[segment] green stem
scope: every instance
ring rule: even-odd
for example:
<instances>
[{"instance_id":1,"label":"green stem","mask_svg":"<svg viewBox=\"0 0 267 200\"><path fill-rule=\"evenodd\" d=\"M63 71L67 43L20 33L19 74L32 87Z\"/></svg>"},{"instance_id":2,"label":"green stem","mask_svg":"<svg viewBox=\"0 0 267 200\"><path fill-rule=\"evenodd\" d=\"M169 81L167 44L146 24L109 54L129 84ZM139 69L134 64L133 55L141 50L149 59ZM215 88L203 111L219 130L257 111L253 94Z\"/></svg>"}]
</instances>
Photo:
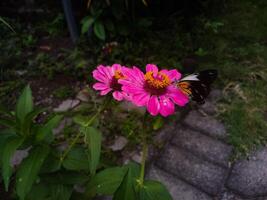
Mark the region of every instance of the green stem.
<instances>
[{"instance_id":1,"label":"green stem","mask_svg":"<svg viewBox=\"0 0 267 200\"><path fill-rule=\"evenodd\" d=\"M147 146L146 141L143 145L142 155L141 166L140 181L140 185L143 186L145 173L145 169L146 159L148 151L148 144Z\"/></svg>"},{"instance_id":2,"label":"green stem","mask_svg":"<svg viewBox=\"0 0 267 200\"><path fill-rule=\"evenodd\" d=\"M79 132L73 140L69 147L68 148L63 154L60 159L61 164L62 163L66 157L67 155L73 147L77 142L82 133L82 131L79 131ZM106 107L109 101L107 100L109 99L107 99L103 106L99 109L98 110L95 114L95 115L91 117L89 121L86 123L85 127L86 127L90 126L95 119Z\"/></svg>"},{"instance_id":3,"label":"green stem","mask_svg":"<svg viewBox=\"0 0 267 200\"><path fill-rule=\"evenodd\" d=\"M81 135L81 132L79 132L73 140L69 147L68 148L61 157L60 160L61 164L63 162L69 152L77 142L77 141Z\"/></svg>"},{"instance_id":4,"label":"green stem","mask_svg":"<svg viewBox=\"0 0 267 200\"><path fill-rule=\"evenodd\" d=\"M143 145L142 150L141 167L140 177L139 180L141 182L139 182L141 186L143 186L145 173L145 168L146 160L148 152L148 147L146 139L146 124L147 120L146 120L148 115L146 112L143 119L143 128L142 141Z\"/></svg>"}]
</instances>

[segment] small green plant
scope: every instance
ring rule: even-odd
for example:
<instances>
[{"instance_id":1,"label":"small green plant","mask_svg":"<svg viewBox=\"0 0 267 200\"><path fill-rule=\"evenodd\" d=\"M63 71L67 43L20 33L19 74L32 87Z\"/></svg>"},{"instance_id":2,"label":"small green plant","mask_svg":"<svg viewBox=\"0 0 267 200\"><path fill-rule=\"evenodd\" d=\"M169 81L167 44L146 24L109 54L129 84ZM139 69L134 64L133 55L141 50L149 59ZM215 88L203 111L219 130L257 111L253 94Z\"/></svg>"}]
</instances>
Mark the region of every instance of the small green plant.
<instances>
[{"instance_id":1,"label":"small green plant","mask_svg":"<svg viewBox=\"0 0 267 200\"><path fill-rule=\"evenodd\" d=\"M26 47L28 47L32 46L36 43L37 39L32 36L34 35L28 34L23 37L22 38L22 45Z\"/></svg>"},{"instance_id":2,"label":"small green plant","mask_svg":"<svg viewBox=\"0 0 267 200\"><path fill-rule=\"evenodd\" d=\"M34 122L35 118L41 113L44 112L44 109L34 109L30 87L28 85L23 91L16 105L15 112L9 112L2 106L0 110L1 115L0 124L7 128L0 133L1 141L1 149L2 149L0 157L1 163L1 170L6 192L9 188L10 178L13 174L13 170L10 164L11 159L17 149L23 149L30 148L29 156L23 160L20 166L17 170L16 177L16 188L17 194L20 199L25 199L26 195L30 192L31 188L36 180L42 165L47 157L50 150L49 144L53 139L52 129L58 124L62 117L63 116L57 115L53 116L45 123L41 125Z\"/></svg>"},{"instance_id":3,"label":"small green plant","mask_svg":"<svg viewBox=\"0 0 267 200\"><path fill-rule=\"evenodd\" d=\"M64 98L70 97L74 95L74 92L71 87L63 86L62 86L58 88L53 92L53 95L57 98L62 99L66 99Z\"/></svg>"},{"instance_id":4,"label":"small green plant","mask_svg":"<svg viewBox=\"0 0 267 200\"><path fill-rule=\"evenodd\" d=\"M130 163L121 167L116 167L106 168L100 167L101 148L102 134L97 127L98 127L99 116L111 100L107 99L104 104L95 111L91 110L91 115L75 115L74 122L78 125L77 129L72 129L74 132L70 139L65 140L69 144L63 150L59 150L62 141L53 134L53 130L59 123L62 119L63 115L53 115L43 122L37 122L36 118L46 109L34 109L31 90L28 85L24 89L17 102L15 112L8 112L3 106L0 110L0 125L7 127L0 132L0 161L1 171L6 191L13 189L19 200L37 200L44 200L48 199L55 200L62 199L67 200L77 196L83 199L91 199L98 195L113 195L113 200L138 200L153 200L156 198L160 200L169 200L171 198L165 187L160 183L156 181L150 181L144 180L144 167L140 167L140 165L135 163ZM11 164L11 160L16 151L22 149L28 149L29 153L15 169ZM74 185L85 188L85 192L78 194L74 189ZM15 187L10 187L11 176L15 176ZM143 178L140 180L140 173Z\"/></svg>"},{"instance_id":5,"label":"small green plant","mask_svg":"<svg viewBox=\"0 0 267 200\"><path fill-rule=\"evenodd\" d=\"M9 29L15 33L15 31L11 25L5 20L0 16L0 22L7 26Z\"/></svg>"},{"instance_id":6,"label":"small green plant","mask_svg":"<svg viewBox=\"0 0 267 200\"><path fill-rule=\"evenodd\" d=\"M117 35L124 36L128 36L132 30L133 31L135 26L141 29L151 26L152 22L150 19L142 17L140 19L136 17L136 12L135 8L137 3L133 0L124 0L126 1L119 0L111 1L113 2L107 1L93 1L89 0L87 7L89 13L81 22L82 27L81 29L81 33L84 34L89 32L90 35L91 31L99 40L106 41L107 36L112 37ZM144 0L142 0L143 6L148 6L148 3Z\"/></svg>"},{"instance_id":7,"label":"small green plant","mask_svg":"<svg viewBox=\"0 0 267 200\"><path fill-rule=\"evenodd\" d=\"M208 52L205 50L201 48L198 48L196 52L195 50L195 54L199 56L204 56L208 55Z\"/></svg>"},{"instance_id":8,"label":"small green plant","mask_svg":"<svg viewBox=\"0 0 267 200\"><path fill-rule=\"evenodd\" d=\"M206 29L209 29L213 31L213 33L217 34L218 33L220 28L224 26L224 23L215 21L207 21L204 26Z\"/></svg>"}]
</instances>

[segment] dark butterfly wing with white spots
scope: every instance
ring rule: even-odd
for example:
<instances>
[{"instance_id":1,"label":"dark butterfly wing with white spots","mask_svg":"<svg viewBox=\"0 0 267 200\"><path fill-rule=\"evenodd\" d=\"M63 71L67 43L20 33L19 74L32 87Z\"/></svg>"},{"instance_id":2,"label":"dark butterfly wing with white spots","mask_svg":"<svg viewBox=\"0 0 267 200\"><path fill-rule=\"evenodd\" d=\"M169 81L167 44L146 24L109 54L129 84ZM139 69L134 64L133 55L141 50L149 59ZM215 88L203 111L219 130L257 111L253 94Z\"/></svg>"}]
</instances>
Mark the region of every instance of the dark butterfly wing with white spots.
<instances>
[{"instance_id":1,"label":"dark butterfly wing with white spots","mask_svg":"<svg viewBox=\"0 0 267 200\"><path fill-rule=\"evenodd\" d=\"M210 86L214 81L217 77L217 70L204 70L206 71L201 71L201 72L189 75L181 79L177 84L177 85L182 91L183 92L191 97L192 100L197 102L197 103L201 104L205 103L205 99L208 95L210 91Z\"/></svg>"}]
</instances>

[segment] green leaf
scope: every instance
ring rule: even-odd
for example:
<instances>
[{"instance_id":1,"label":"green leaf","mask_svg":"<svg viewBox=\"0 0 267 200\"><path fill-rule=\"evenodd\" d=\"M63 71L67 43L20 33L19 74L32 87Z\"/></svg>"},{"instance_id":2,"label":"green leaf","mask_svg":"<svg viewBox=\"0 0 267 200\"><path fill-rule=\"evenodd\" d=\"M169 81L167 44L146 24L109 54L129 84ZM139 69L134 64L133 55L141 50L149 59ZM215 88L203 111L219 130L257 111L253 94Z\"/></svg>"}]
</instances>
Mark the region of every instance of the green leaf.
<instances>
[{"instance_id":1,"label":"green leaf","mask_svg":"<svg viewBox=\"0 0 267 200\"><path fill-rule=\"evenodd\" d=\"M135 190L135 188L137 184L137 178L140 173L139 174L140 170L139 165L131 163L127 166L128 168L128 170L125 176L124 177L122 182L118 189L116 190L113 200L135 200L137 199L137 194Z\"/></svg>"},{"instance_id":2,"label":"green leaf","mask_svg":"<svg viewBox=\"0 0 267 200\"><path fill-rule=\"evenodd\" d=\"M38 183L40 184L33 185L33 186L26 199L29 200L36 200L36 197L38 197L38 200L48 200L49 193L49 189L48 185L47 185L43 183Z\"/></svg>"},{"instance_id":3,"label":"green leaf","mask_svg":"<svg viewBox=\"0 0 267 200\"><path fill-rule=\"evenodd\" d=\"M60 158L60 153L58 151L54 150L52 151L50 151L50 153L45 160L40 171L40 173L51 173L56 171L60 169L61 165Z\"/></svg>"},{"instance_id":4,"label":"green leaf","mask_svg":"<svg viewBox=\"0 0 267 200\"><path fill-rule=\"evenodd\" d=\"M23 125L24 119L29 112L33 111L33 106L32 93L30 88L28 84L24 89L18 100L16 107L16 116L20 121Z\"/></svg>"},{"instance_id":5,"label":"green leaf","mask_svg":"<svg viewBox=\"0 0 267 200\"><path fill-rule=\"evenodd\" d=\"M16 135L15 134L12 130L11 130L7 129L0 132L0 169L2 166L2 158L4 146L6 142L8 139L9 138Z\"/></svg>"},{"instance_id":6,"label":"green leaf","mask_svg":"<svg viewBox=\"0 0 267 200\"><path fill-rule=\"evenodd\" d=\"M134 162L131 162L126 165L125 166L125 167L130 169L131 171L131 173L135 183L136 183L139 178L141 169L140 166L141 165Z\"/></svg>"},{"instance_id":7,"label":"green leaf","mask_svg":"<svg viewBox=\"0 0 267 200\"><path fill-rule=\"evenodd\" d=\"M5 21L1 16L0 18L0 22L2 22L4 24L11 30L15 33L17 33L15 31L9 23Z\"/></svg>"},{"instance_id":8,"label":"green leaf","mask_svg":"<svg viewBox=\"0 0 267 200\"><path fill-rule=\"evenodd\" d=\"M7 191L8 190L9 180L10 182L10 177L12 173L12 169L10 165L10 160L18 147L23 143L24 139L20 137L15 136L13 137L9 137L5 143L4 148L3 146L2 167L2 175L5 186L5 190Z\"/></svg>"},{"instance_id":9,"label":"green leaf","mask_svg":"<svg viewBox=\"0 0 267 200\"><path fill-rule=\"evenodd\" d=\"M93 116L91 115L92 116L88 115L90 116L79 115L81 114L74 116L73 121L79 125L83 127L88 126L88 124L89 124L94 127L97 127L99 124L99 119L98 117L94 117L93 122L92 120Z\"/></svg>"},{"instance_id":10,"label":"green leaf","mask_svg":"<svg viewBox=\"0 0 267 200\"><path fill-rule=\"evenodd\" d=\"M45 141L49 143L53 140L53 135L52 130L58 125L61 120L63 116L61 115L55 115L55 116L51 118L47 123L40 128L38 129L36 137L36 141L39 142Z\"/></svg>"},{"instance_id":11,"label":"green leaf","mask_svg":"<svg viewBox=\"0 0 267 200\"><path fill-rule=\"evenodd\" d=\"M64 184L68 185L81 184L86 183L84 182L88 181L89 177L87 174L78 172L68 171L61 171L59 172L47 174L42 175L41 179L47 183L50 184Z\"/></svg>"},{"instance_id":12,"label":"green leaf","mask_svg":"<svg viewBox=\"0 0 267 200\"><path fill-rule=\"evenodd\" d=\"M164 124L164 121L162 117L159 116L157 117L156 118L153 122L153 130L157 130L161 128Z\"/></svg>"},{"instance_id":13,"label":"green leaf","mask_svg":"<svg viewBox=\"0 0 267 200\"><path fill-rule=\"evenodd\" d=\"M83 126L82 131L85 135L85 141L89 147L90 167L90 172L92 176L95 174L97 167L99 163L101 151L101 144L102 136L101 132L97 129L93 127L84 127Z\"/></svg>"},{"instance_id":14,"label":"green leaf","mask_svg":"<svg viewBox=\"0 0 267 200\"><path fill-rule=\"evenodd\" d=\"M30 131L34 118L40 114L41 113L45 111L47 109L41 108L37 108L39 109L36 109L32 111L25 116L24 122L21 128L23 135L29 135L30 133Z\"/></svg>"},{"instance_id":15,"label":"green leaf","mask_svg":"<svg viewBox=\"0 0 267 200\"><path fill-rule=\"evenodd\" d=\"M94 26L94 32L97 37L102 40L106 40L104 39L106 38L104 25L99 21L95 21Z\"/></svg>"},{"instance_id":16,"label":"green leaf","mask_svg":"<svg viewBox=\"0 0 267 200\"><path fill-rule=\"evenodd\" d=\"M14 117L14 115L10 112L2 105L0 105L0 114L6 115L10 117Z\"/></svg>"},{"instance_id":17,"label":"green leaf","mask_svg":"<svg viewBox=\"0 0 267 200\"><path fill-rule=\"evenodd\" d=\"M72 187L63 185L53 185L51 188L51 200L69 200L71 196L73 190Z\"/></svg>"},{"instance_id":18,"label":"green leaf","mask_svg":"<svg viewBox=\"0 0 267 200\"><path fill-rule=\"evenodd\" d=\"M89 121L90 121L92 117L90 116L76 115L75 117L74 115L73 121L81 126L86 126L88 122Z\"/></svg>"},{"instance_id":19,"label":"green leaf","mask_svg":"<svg viewBox=\"0 0 267 200\"><path fill-rule=\"evenodd\" d=\"M89 29L93 24L95 20L93 17L89 16L85 18L82 22L82 28L81 33L84 34L87 32L88 32Z\"/></svg>"},{"instance_id":20,"label":"green leaf","mask_svg":"<svg viewBox=\"0 0 267 200\"><path fill-rule=\"evenodd\" d=\"M94 176L89 183L86 188L87 188L86 191L87 196L94 196L95 192L96 193L100 195L110 195L114 194L114 193L120 185L127 171L127 168L125 167L112 167L114 168L109 168L101 171Z\"/></svg>"},{"instance_id":21,"label":"green leaf","mask_svg":"<svg viewBox=\"0 0 267 200\"><path fill-rule=\"evenodd\" d=\"M9 119L0 119L0 125L2 125L9 128L14 129L16 128L16 126L15 122Z\"/></svg>"},{"instance_id":22,"label":"green leaf","mask_svg":"<svg viewBox=\"0 0 267 200\"><path fill-rule=\"evenodd\" d=\"M72 148L65 159L64 158L63 164L64 168L68 169L69 170L89 170L89 162L88 157L84 149L80 147L74 147L76 148Z\"/></svg>"},{"instance_id":23,"label":"green leaf","mask_svg":"<svg viewBox=\"0 0 267 200\"><path fill-rule=\"evenodd\" d=\"M73 190L72 187L61 184L47 184L42 182L33 186L26 198L28 200L37 200L35 199L42 200L66 200L70 199L71 195Z\"/></svg>"},{"instance_id":24,"label":"green leaf","mask_svg":"<svg viewBox=\"0 0 267 200\"><path fill-rule=\"evenodd\" d=\"M139 192L140 198L140 200L156 200L154 199L161 200L172 200L172 198L165 186L159 182L155 181L154 181L149 180L144 182L144 186L140 188L140 194Z\"/></svg>"},{"instance_id":25,"label":"green leaf","mask_svg":"<svg viewBox=\"0 0 267 200\"><path fill-rule=\"evenodd\" d=\"M26 195L29 193L33 184L36 179L42 165L50 150L48 146L40 146L33 148L28 157L22 161L22 162L17 172L16 179L16 188L17 194L21 200L24 200Z\"/></svg>"}]
</instances>

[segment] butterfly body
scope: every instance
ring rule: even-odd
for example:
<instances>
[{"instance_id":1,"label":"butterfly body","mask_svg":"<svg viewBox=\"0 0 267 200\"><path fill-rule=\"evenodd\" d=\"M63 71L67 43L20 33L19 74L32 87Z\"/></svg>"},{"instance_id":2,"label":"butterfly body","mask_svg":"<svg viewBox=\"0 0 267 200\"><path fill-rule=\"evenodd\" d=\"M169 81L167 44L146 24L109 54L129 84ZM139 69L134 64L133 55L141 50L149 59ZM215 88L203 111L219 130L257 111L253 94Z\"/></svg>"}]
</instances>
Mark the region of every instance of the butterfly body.
<instances>
[{"instance_id":1,"label":"butterfly body","mask_svg":"<svg viewBox=\"0 0 267 200\"><path fill-rule=\"evenodd\" d=\"M210 91L210 86L214 81L217 77L217 70L206 70L198 73L193 74L186 76L180 80L177 84L177 85L181 90L182 92L191 97L192 100L197 102L197 103L201 104L205 103L205 99L208 95Z\"/></svg>"}]
</instances>

